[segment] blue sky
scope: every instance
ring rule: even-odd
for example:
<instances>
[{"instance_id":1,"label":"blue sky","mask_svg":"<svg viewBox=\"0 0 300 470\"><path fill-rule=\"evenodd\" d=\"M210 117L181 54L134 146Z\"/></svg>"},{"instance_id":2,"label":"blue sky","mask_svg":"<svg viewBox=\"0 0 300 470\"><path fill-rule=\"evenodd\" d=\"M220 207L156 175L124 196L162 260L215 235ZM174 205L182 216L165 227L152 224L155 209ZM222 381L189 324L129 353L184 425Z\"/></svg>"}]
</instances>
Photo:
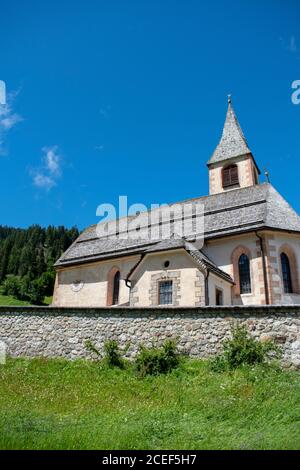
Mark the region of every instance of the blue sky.
<instances>
[{"instance_id":1,"label":"blue sky","mask_svg":"<svg viewBox=\"0 0 300 470\"><path fill-rule=\"evenodd\" d=\"M300 155L300 106L291 102L291 83L300 78L300 5L298 0L232 1L114 1L66 1L28 1L1 0L0 57L0 79L6 82L10 107L0 117L0 158L1 172L0 197L0 224L24 227L34 223L84 227L97 222L96 209L100 203L117 203L119 195L128 195L128 203L166 203L207 194L208 182L206 163L219 140L227 107L227 94L231 93L235 110L250 147L261 169L267 165L272 184L300 212L299 187Z\"/></svg>"}]
</instances>

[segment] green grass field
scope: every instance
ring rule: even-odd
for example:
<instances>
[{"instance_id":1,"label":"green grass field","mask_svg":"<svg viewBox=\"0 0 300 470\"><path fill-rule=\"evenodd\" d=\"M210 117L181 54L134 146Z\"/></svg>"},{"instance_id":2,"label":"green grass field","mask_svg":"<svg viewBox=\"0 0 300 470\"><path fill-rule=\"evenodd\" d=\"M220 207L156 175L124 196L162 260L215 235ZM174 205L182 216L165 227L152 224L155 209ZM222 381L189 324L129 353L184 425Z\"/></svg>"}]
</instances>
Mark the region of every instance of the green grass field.
<instances>
[{"instance_id":1,"label":"green grass field","mask_svg":"<svg viewBox=\"0 0 300 470\"><path fill-rule=\"evenodd\" d=\"M2 294L0 290L0 307L1 305L6 306L26 306L30 305L30 303L25 301L19 300L11 296L7 296ZM44 304L49 305L52 301L52 297L45 297L44 302Z\"/></svg>"},{"instance_id":2,"label":"green grass field","mask_svg":"<svg viewBox=\"0 0 300 470\"><path fill-rule=\"evenodd\" d=\"M28 302L16 299L15 298L11 296L7 296L0 293L0 305L8 306L17 306L30 305L30 303Z\"/></svg>"},{"instance_id":3,"label":"green grass field","mask_svg":"<svg viewBox=\"0 0 300 470\"><path fill-rule=\"evenodd\" d=\"M179 369L170 374L139 379L131 368L126 370L108 369L96 362L36 359L32 360L18 359L9 359L6 365L0 365L0 449L300 449L300 373L283 371L270 368L255 367L224 373L211 372L206 361L186 360Z\"/></svg>"}]
</instances>

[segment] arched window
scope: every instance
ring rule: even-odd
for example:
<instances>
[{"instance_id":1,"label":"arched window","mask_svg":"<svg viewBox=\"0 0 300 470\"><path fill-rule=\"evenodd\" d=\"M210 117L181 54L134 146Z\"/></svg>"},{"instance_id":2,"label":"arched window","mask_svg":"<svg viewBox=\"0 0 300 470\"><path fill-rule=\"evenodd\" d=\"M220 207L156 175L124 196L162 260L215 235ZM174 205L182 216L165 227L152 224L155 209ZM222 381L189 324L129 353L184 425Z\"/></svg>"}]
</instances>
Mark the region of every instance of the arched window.
<instances>
[{"instance_id":1,"label":"arched window","mask_svg":"<svg viewBox=\"0 0 300 470\"><path fill-rule=\"evenodd\" d=\"M238 264L239 272L240 290L240 294L252 293L251 292L251 288L250 269L250 265L248 256L244 254L242 254L239 258Z\"/></svg>"},{"instance_id":2,"label":"arched window","mask_svg":"<svg viewBox=\"0 0 300 470\"><path fill-rule=\"evenodd\" d=\"M222 171L222 182L223 188L239 184L238 172L238 168L237 165L233 164L233 165L226 166Z\"/></svg>"},{"instance_id":3,"label":"arched window","mask_svg":"<svg viewBox=\"0 0 300 470\"><path fill-rule=\"evenodd\" d=\"M119 303L120 278L121 278L120 274L120 270L118 266L113 266L108 273L107 278L107 300L106 305L108 306L115 305Z\"/></svg>"},{"instance_id":4,"label":"arched window","mask_svg":"<svg viewBox=\"0 0 300 470\"><path fill-rule=\"evenodd\" d=\"M283 283L284 293L291 293L293 292L292 287L292 282L291 275L290 264L288 256L284 253L282 252L280 255L281 262L282 274Z\"/></svg>"},{"instance_id":5,"label":"arched window","mask_svg":"<svg viewBox=\"0 0 300 470\"><path fill-rule=\"evenodd\" d=\"M119 303L119 296L120 278L120 271L117 271L115 274L113 281L113 290L112 305L115 305Z\"/></svg>"}]
</instances>

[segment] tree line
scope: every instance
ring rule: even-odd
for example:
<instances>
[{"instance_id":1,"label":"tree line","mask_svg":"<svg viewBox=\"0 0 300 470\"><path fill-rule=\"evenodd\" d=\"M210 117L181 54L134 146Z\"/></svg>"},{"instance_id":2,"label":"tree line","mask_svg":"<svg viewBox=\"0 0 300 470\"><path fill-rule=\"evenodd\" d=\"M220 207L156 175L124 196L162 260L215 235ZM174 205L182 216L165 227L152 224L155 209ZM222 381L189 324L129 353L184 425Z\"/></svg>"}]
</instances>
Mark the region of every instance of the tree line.
<instances>
[{"instance_id":1,"label":"tree line","mask_svg":"<svg viewBox=\"0 0 300 470\"><path fill-rule=\"evenodd\" d=\"M38 304L42 303L45 296L50 296L53 292L55 278L54 263L79 235L77 227L73 227L68 229L63 226L56 227L52 226L45 228L38 225L33 225L26 229L14 228L0 225L0 283L2 286L2 292L7 295L12 295L17 298L23 300L28 300L33 303Z\"/></svg>"}]
</instances>

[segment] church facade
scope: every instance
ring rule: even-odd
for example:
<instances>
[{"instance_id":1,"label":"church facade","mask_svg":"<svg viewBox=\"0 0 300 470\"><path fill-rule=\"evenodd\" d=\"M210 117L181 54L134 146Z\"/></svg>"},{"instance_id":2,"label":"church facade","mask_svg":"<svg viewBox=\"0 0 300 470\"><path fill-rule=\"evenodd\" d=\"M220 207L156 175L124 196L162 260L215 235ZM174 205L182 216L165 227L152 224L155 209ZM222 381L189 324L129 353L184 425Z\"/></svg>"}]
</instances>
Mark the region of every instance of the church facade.
<instances>
[{"instance_id":1,"label":"church facade","mask_svg":"<svg viewBox=\"0 0 300 470\"><path fill-rule=\"evenodd\" d=\"M99 237L96 225L87 228L55 264L56 274L53 302L54 306L79 306L86 307L125 306L140 307L175 306L294 304L300 304L300 282L299 277L300 255L300 217L270 183L259 183L260 171L244 136L230 101L221 139L208 163L209 183L209 195L178 203L202 204L204 208L204 244L199 250L194 235L153 241L141 238L117 240L109 236Z\"/></svg>"}]
</instances>

